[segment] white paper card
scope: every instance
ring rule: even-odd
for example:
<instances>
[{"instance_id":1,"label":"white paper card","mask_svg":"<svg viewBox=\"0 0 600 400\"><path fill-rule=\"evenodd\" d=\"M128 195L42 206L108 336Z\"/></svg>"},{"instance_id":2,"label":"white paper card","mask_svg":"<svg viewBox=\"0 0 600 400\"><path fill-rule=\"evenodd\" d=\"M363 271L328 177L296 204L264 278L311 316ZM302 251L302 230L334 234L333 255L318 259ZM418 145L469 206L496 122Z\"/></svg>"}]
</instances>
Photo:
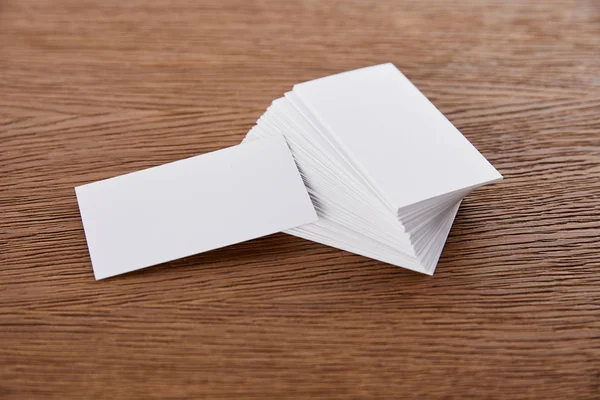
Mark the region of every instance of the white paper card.
<instances>
[{"instance_id":1,"label":"white paper card","mask_svg":"<svg viewBox=\"0 0 600 400\"><path fill-rule=\"evenodd\" d=\"M475 187L500 179L501 175L420 91L392 64L388 63L343 73L295 85L294 92L322 129L360 173L366 177L394 211L421 201L470 187Z\"/></svg>"},{"instance_id":2,"label":"white paper card","mask_svg":"<svg viewBox=\"0 0 600 400\"><path fill-rule=\"evenodd\" d=\"M85 185L75 188L96 280L101 279L248 240L316 221L318 218L284 138L275 136L140 171Z\"/></svg>"}]
</instances>

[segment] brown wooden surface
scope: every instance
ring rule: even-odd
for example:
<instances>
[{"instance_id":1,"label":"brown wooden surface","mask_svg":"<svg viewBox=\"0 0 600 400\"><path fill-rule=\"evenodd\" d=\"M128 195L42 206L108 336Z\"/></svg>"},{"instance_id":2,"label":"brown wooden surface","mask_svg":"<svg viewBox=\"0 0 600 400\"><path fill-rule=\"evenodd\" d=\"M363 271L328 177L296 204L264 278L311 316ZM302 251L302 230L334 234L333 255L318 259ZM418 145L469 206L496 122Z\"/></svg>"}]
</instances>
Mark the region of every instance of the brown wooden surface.
<instances>
[{"instance_id":1,"label":"brown wooden surface","mask_svg":"<svg viewBox=\"0 0 600 400\"><path fill-rule=\"evenodd\" d=\"M272 1L84 1L0 0L0 397L5 398L393 398L600 398L600 5L595 1L543 2ZM94 282L73 186L237 144L270 102L297 82L386 61L394 62L453 122L505 176L504 182L476 191L463 204L433 279L425 276L282 234L276 235L104 281Z\"/></svg>"}]
</instances>

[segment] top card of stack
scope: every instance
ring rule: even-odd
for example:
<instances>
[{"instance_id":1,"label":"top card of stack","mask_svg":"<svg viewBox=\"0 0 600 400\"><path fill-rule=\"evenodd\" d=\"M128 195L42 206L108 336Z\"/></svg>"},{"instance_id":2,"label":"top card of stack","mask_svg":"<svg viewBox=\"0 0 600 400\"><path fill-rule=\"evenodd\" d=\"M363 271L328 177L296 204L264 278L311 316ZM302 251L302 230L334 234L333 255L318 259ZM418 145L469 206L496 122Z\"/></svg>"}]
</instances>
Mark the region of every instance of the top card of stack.
<instances>
[{"instance_id":1,"label":"top card of stack","mask_svg":"<svg viewBox=\"0 0 600 400\"><path fill-rule=\"evenodd\" d=\"M246 137L247 141L281 134L286 138L320 219L316 222L286 231L291 234L427 274L433 273L461 201L472 189L503 178L477 150L394 65L388 63L347 72L298 84L282 98L275 100Z\"/></svg>"}]
</instances>

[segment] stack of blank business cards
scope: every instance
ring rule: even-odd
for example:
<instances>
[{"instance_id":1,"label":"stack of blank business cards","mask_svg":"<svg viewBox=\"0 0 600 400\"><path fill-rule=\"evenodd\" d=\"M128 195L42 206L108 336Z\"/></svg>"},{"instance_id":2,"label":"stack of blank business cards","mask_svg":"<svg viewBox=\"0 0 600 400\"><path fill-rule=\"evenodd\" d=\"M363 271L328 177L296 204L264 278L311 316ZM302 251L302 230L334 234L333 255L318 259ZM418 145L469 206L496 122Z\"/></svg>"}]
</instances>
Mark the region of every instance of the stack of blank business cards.
<instances>
[{"instance_id":1,"label":"stack of blank business cards","mask_svg":"<svg viewBox=\"0 0 600 400\"><path fill-rule=\"evenodd\" d=\"M475 188L502 178L500 174L393 64L385 64L339 74L296 85L291 92L274 101L240 145L175 162L77 187L76 193L95 276L100 279L139 269L281 231L307 239L426 274L433 273L462 199Z\"/></svg>"},{"instance_id":2,"label":"stack of blank business cards","mask_svg":"<svg viewBox=\"0 0 600 400\"><path fill-rule=\"evenodd\" d=\"M499 180L502 176L414 85L392 64L384 64L343 73L295 85L293 90L273 102L244 140L250 142L283 135L287 141L319 217L318 221L287 230L290 234L426 274L433 273L462 199L475 188Z\"/></svg>"}]
</instances>

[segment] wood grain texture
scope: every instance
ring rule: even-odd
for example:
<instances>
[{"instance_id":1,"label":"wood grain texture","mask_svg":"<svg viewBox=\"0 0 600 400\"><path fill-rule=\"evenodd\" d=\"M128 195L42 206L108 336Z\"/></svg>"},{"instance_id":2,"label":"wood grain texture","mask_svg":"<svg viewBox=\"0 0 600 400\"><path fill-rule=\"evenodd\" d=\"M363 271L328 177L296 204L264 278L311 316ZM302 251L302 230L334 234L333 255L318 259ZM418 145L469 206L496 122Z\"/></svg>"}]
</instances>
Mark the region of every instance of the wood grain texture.
<instances>
[{"instance_id":1,"label":"wood grain texture","mask_svg":"<svg viewBox=\"0 0 600 400\"><path fill-rule=\"evenodd\" d=\"M39 398L408 398L599 399L600 389L600 6L597 1L451 1L421 2L395 1L100 1L0 0L0 398ZM396 64L506 177L502 183L478 190L464 201L433 279L282 233L100 282L94 281L73 186L237 144L271 101L298 82L388 60Z\"/></svg>"}]
</instances>

